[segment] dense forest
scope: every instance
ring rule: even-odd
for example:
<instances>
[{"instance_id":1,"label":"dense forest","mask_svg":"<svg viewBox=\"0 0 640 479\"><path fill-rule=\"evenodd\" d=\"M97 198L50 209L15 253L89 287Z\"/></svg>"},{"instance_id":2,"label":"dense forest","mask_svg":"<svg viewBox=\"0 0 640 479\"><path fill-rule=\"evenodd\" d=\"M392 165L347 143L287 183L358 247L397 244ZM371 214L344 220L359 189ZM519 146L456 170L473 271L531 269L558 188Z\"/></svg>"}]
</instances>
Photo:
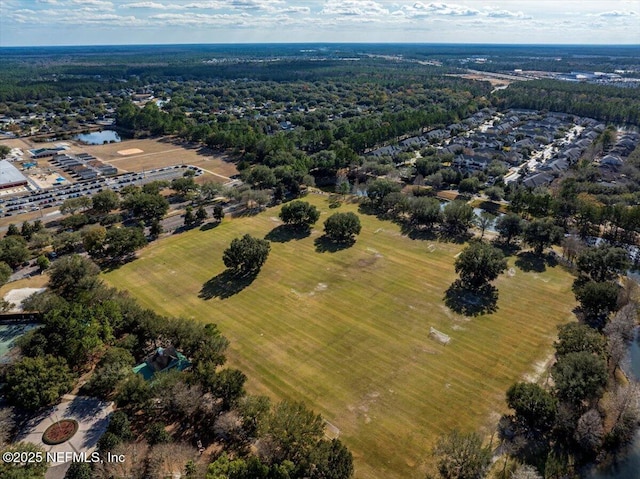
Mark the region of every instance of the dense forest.
<instances>
[{"instance_id":1,"label":"dense forest","mask_svg":"<svg viewBox=\"0 0 640 479\"><path fill-rule=\"evenodd\" d=\"M534 81L513 83L507 88L496 93L494 103L501 108L522 108L565 112L592 118L611 123L640 125L640 98L637 88L618 88L618 87L548 80L538 80Z\"/></svg>"}]
</instances>

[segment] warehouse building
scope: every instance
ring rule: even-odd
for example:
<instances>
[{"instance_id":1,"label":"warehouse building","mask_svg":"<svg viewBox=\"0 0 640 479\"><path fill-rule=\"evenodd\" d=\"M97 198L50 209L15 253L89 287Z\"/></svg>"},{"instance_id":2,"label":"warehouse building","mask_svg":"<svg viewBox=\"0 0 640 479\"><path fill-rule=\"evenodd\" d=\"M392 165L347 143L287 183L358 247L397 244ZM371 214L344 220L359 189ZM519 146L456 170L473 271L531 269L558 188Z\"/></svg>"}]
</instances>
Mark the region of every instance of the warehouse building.
<instances>
[{"instance_id":1,"label":"warehouse building","mask_svg":"<svg viewBox=\"0 0 640 479\"><path fill-rule=\"evenodd\" d=\"M0 189L4 189L27 185L28 181L26 177L12 164L6 160L0 160Z\"/></svg>"}]
</instances>

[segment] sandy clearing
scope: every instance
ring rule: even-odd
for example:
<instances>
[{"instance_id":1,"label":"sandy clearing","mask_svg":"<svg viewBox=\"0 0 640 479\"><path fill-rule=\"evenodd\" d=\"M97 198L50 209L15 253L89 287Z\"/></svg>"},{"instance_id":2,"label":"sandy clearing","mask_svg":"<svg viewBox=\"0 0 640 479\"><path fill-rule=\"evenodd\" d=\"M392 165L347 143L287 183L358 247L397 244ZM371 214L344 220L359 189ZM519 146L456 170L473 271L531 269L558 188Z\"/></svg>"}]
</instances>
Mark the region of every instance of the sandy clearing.
<instances>
[{"instance_id":1,"label":"sandy clearing","mask_svg":"<svg viewBox=\"0 0 640 479\"><path fill-rule=\"evenodd\" d=\"M144 151L140 149L136 148L131 148L129 149L121 150L117 151L118 154L124 156L132 155L142 153L144 153Z\"/></svg>"}]
</instances>

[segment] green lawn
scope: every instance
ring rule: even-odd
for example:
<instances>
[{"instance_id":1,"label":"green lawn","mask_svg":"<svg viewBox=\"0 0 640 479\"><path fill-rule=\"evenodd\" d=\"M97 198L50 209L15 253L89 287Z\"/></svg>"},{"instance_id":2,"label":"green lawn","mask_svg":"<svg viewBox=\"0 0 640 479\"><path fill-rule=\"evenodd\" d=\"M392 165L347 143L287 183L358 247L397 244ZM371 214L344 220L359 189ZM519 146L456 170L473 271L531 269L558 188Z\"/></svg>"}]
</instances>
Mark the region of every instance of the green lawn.
<instances>
[{"instance_id":1,"label":"green lawn","mask_svg":"<svg viewBox=\"0 0 640 479\"><path fill-rule=\"evenodd\" d=\"M504 392L511 383L534 371L534 364L550 354L557 325L570 320L574 304L570 275L558 267L537 273L515 270L515 275L502 275L495 283L499 290L498 312L470 319L455 315L443 305L444 292L456 277L452 262L463 245L411 239L401 235L397 225L360 214L363 230L353 247L337 252L317 252L313 240L321 235L321 223L333 211L357 211L353 204L330 211L326 197L313 195L306 198L323 210L318 226L309 237L273 244L270 256L256 280L238 293L225 299L198 297L204 284L223 271L222 253L233 238L248 233L262 238L278 225L276 207L255 217L230 220L208 231L195 230L158 241L142 251L137 260L105 275L107 282L128 291L144 305L164 314L215 322L230 340L229 362L249 375L249 391L273 397L303 400L340 430L340 436L354 452L357 478L422 478L435 437L453 427L488 432L504 408ZM428 337L431 325L452 337L450 344L444 347Z\"/></svg>"}]
</instances>

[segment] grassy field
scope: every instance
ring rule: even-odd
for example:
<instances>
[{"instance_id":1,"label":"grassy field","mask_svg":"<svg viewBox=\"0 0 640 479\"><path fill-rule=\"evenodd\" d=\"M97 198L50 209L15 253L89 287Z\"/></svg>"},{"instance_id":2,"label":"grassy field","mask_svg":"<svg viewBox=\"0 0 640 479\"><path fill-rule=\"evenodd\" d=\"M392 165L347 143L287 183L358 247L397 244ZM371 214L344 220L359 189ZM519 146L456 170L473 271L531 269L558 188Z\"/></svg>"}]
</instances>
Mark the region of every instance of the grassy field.
<instances>
[{"instance_id":1,"label":"grassy field","mask_svg":"<svg viewBox=\"0 0 640 479\"><path fill-rule=\"evenodd\" d=\"M356 211L356 205L345 205L330 211L326 196L310 195L307 199L323 210L318 227L306 238L273 242L270 257L254 282L230 297L215 278L225 269L220 256L232 239L246 232L262 238L279 225L276 207L253 218L226 219L222 225L206 231L195 230L158 241L141 252L139 259L105 275L106 281L131 293L145 305L161 313L214 322L230 340L229 363L249 375L249 392L305 401L329 421L354 453L357 478L422 478L429 463L429 451L438 435L454 427L490 433L504 407L504 392L512 382L536 373L536 362L544 361L551 351L557 325L570 320L574 300L570 290L571 277L558 266L536 274L516 269L495 282L499 290L498 310L494 314L469 318L458 316L443 305L444 292L456 277L452 263L463 245L410 239L401 235L397 225L360 214L363 228L354 247L335 252L319 252L314 242L325 218L334 211ZM446 347L428 338L432 326L453 338Z\"/></svg>"}]
</instances>

